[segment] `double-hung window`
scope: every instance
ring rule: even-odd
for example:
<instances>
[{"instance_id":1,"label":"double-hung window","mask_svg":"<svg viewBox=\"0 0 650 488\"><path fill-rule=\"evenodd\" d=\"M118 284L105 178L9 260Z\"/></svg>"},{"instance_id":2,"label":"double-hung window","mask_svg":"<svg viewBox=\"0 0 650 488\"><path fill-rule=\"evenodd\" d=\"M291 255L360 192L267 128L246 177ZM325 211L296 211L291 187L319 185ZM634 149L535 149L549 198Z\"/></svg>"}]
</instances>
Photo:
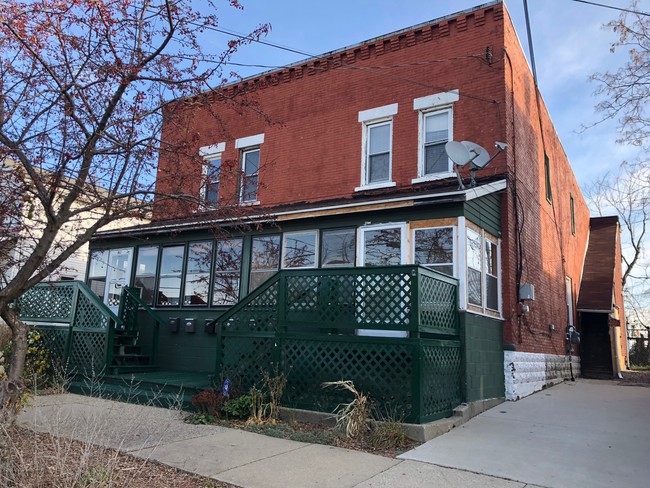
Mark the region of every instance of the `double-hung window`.
<instances>
[{"instance_id":1,"label":"double-hung window","mask_svg":"<svg viewBox=\"0 0 650 488\"><path fill-rule=\"evenodd\" d=\"M241 138L236 140L235 147L240 150L241 160L241 174L239 194L240 203L251 204L258 204L259 177L260 161L260 146L264 141L264 134L258 134L258 135Z\"/></svg>"},{"instance_id":2,"label":"double-hung window","mask_svg":"<svg viewBox=\"0 0 650 488\"><path fill-rule=\"evenodd\" d=\"M161 259L158 289L158 293L156 305L161 306L179 306L182 280L182 274L185 251L185 245L175 245L177 246L163 247Z\"/></svg>"},{"instance_id":3,"label":"double-hung window","mask_svg":"<svg viewBox=\"0 0 650 488\"><path fill-rule=\"evenodd\" d=\"M281 235L271 235L269 236L257 236L252 238L251 260L249 286L249 293L258 287L276 273L279 269L281 249Z\"/></svg>"},{"instance_id":4,"label":"double-hung window","mask_svg":"<svg viewBox=\"0 0 650 488\"><path fill-rule=\"evenodd\" d=\"M453 176L453 168L445 150L445 144L452 139L453 115L452 104L459 99L458 90L447 92L414 99L414 109L419 111L418 162L418 177L411 181L415 183Z\"/></svg>"},{"instance_id":5,"label":"double-hung window","mask_svg":"<svg viewBox=\"0 0 650 488\"><path fill-rule=\"evenodd\" d=\"M359 122L363 123L361 186L356 188L355 191L376 188L396 186L392 179L392 116L397 113L398 105L394 104L359 112Z\"/></svg>"},{"instance_id":6,"label":"double-hung window","mask_svg":"<svg viewBox=\"0 0 650 488\"><path fill-rule=\"evenodd\" d=\"M467 287L467 304L475 310L498 313L500 309L499 290L499 247L498 240L483 230L476 230L468 228L466 233Z\"/></svg>"},{"instance_id":7,"label":"double-hung window","mask_svg":"<svg viewBox=\"0 0 650 488\"><path fill-rule=\"evenodd\" d=\"M197 242L190 243L188 248L185 279L185 287L183 305L189 306L202 305L207 305L210 286L210 271L212 263L212 241Z\"/></svg>"},{"instance_id":8,"label":"double-hung window","mask_svg":"<svg viewBox=\"0 0 650 488\"><path fill-rule=\"evenodd\" d=\"M225 143L222 142L214 145L201 147L198 154L204 159L203 172L203 180L201 196L206 206L216 206L218 200L220 177L222 158L222 154L225 149Z\"/></svg>"}]
</instances>

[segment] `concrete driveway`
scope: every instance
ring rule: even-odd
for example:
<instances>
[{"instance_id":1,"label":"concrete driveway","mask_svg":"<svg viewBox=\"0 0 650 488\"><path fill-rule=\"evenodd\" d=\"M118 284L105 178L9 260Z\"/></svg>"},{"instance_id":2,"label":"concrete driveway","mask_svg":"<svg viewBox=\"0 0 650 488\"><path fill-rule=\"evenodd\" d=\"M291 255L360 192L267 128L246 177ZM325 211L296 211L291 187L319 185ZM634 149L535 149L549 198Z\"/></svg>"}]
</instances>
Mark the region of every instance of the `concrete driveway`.
<instances>
[{"instance_id":1,"label":"concrete driveway","mask_svg":"<svg viewBox=\"0 0 650 488\"><path fill-rule=\"evenodd\" d=\"M585 380L579 379L575 382L567 382L537 393L517 402L506 402L476 417L460 427L400 456L404 459L414 460L498 477L546 487L606 487L647 488L650 484L650 387L621 385L614 381Z\"/></svg>"}]
</instances>

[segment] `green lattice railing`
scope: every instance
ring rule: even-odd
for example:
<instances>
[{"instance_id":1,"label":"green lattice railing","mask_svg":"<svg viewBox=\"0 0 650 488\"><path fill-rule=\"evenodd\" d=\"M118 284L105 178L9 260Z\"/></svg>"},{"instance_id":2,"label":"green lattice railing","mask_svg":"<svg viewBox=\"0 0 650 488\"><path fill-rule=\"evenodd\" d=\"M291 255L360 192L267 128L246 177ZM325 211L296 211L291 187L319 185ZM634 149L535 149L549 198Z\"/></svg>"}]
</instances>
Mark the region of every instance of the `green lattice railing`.
<instances>
[{"instance_id":1,"label":"green lattice railing","mask_svg":"<svg viewBox=\"0 0 650 488\"><path fill-rule=\"evenodd\" d=\"M419 266L397 266L377 268L353 268L298 270L283 270L218 319L217 377L226 375L243 391L260 381L263 371L272 371L276 365L289 377L284 404L293 407L330 411L342 402L350 400L343 391L323 390L321 383L347 378L377 402L380 409L396 413L411 422L424 422L450 415L461 400L461 355L456 280ZM394 337L372 337L388 334Z\"/></svg>"},{"instance_id":2,"label":"green lattice railing","mask_svg":"<svg viewBox=\"0 0 650 488\"><path fill-rule=\"evenodd\" d=\"M35 325L41 330L45 340L66 367L80 373L100 372L104 370L111 350L114 328L122 326L122 321L81 281L63 281L60 282L41 283L29 290L16 301L16 306L22 320Z\"/></svg>"}]
</instances>

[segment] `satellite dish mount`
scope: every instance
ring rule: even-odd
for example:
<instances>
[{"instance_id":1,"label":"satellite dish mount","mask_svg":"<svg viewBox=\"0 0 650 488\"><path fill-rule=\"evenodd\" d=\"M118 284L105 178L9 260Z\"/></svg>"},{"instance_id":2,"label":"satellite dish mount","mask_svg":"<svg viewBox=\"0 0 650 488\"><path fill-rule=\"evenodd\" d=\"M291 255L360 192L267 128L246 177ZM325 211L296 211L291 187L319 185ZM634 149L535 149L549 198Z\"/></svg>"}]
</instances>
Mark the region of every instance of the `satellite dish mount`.
<instances>
[{"instance_id":1,"label":"satellite dish mount","mask_svg":"<svg viewBox=\"0 0 650 488\"><path fill-rule=\"evenodd\" d=\"M463 167L470 163L470 174L471 176L470 187L476 187L476 182L475 178L477 170L484 168L506 148L507 144L500 142L496 142L495 145L497 151L491 158L486 149L479 145L470 141L464 141L460 142L450 141L445 144L445 150L449 158L454 164L454 168L459 184L459 189L464 190L465 186L460 175L459 168Z\"/></svg>"}]
</instances>

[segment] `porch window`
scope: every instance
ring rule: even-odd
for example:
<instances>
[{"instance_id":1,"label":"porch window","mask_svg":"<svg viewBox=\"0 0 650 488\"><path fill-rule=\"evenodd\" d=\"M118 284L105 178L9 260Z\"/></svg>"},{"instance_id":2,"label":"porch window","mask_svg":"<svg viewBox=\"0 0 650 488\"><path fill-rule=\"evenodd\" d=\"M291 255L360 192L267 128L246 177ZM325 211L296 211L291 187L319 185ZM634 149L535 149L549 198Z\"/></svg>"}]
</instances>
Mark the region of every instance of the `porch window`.
<instances>
[{"instance_id":1,"label":"porch window","mask_svg":"<svg viewBox=\"0 0 650 488\"><path fill-rule=\"evenodd\" d=\"M308 232L285 233L283 245L283 257L282 268L312 268L317 266L317 231L310 231Z\"/></svg>"},{"instance_id":2,"label":"porch window","mask_svg":"<svg viewBox=\"0 0 650 488\"><path fill-rule=\"evenodd\" d=\"M253 237L252 241L251 262L251 267L249 285L249 293L258 287L277 272L279 268L280 260L281 240L280 235L272 235L270 236L263 236Z\"/></svg>"},{"instance_id":3,"label":"porch window","mask_svg":"<svg viewBox=\"0 0 650 488\"><path fill-rule=\"evenodd\" d=\"M210 277L210 271L212 259L212 241L190 243L188 248L184 297L183 305L208 305L208 300Z\"/></svg>"},{"instance_id":4,"label":"porch window","mask_svg":"<svg viewBox=\"0 0 650 488\"><path fill-rule=\"evenodd\" d=\"M499 240L483 230L476 230L467 228L467 298L469 306L478 307L481 311L500 312L499 287Z\"/></svg>"},{"instance_id":5,"label":"porch window","mask_svg":"<svg viewBox=\"0 0 650 488\"><path fill-rule=\"evenodd\" d=\"M455 227L441 227L417 229L414 230L414 262L450 276L454 276L454 243Z\"/></svg>"},{"instance_id":6,"label":"porch window","mask_svg":"<svg viewBox=\"0 0 650 488\"><path fill-rule=\"evenodd\" d=\"M468 302L473 305L482 306L483 301L482 272L482 265L481 238L480 234L471 229L467 229L467 284Z\"/></svg>"},{"instance_id":7,"label":"porch window","mask_svg":"<svg viewBox=\"0 0 650 488\"><path fill-rule=\"evenodd\" d=\"M92 251L90 257L90 262L88 280L89 287L99 298L103 300L105 292L107 271L108 251Z\"/></svg>"},{"instance_id":8,"label":"porch window","mask_svg":"<svg viewBox=\"0 0 650 488\"><path fill-rule=\"evenodd\" d=\"M141 289L141 298L147 305L152 305L155 292L155 281L157 270L159 250L159 246L147 246L138 248L134 286Z\"/></svg>"},{"instance_id":9,"label":"porch window","mask_svg":"<svg viewBox=\"0 0 650 488\"><path fill-rule=\"evenodd\" d=\"M159 288L158 290L157 305L162 306L180 306L180 297L182 277L182 273L185 250L184 244L179 246L163 247L160 268Z\"/></svg>"},{"instance_id":10,"label":"porch window","mask_svg":"<svg viewBox=\"0 0 650 488\"><path fill-rule=\"evenodd\" d=\"M214 277L212 303L214 306L227 305L232 305L238 302L239 298L241 269L242 263L242 246L243 240L240 238L232 238L230 239L218 239L216 243Z\"/></svg>"},{"instance_id":11,"label":"porch window","mask_svg":"<svg viewBox=\"0 0 650 488\"><path fill-rule=\"evenodd\" d=\"M321 266L324 267L350 266L354 266L355 260L355 247L356 233L355 229L336 229L334 230L323 230L321 236Z\"/></svg>"},{"instance_id":12,"label":"porch window","mask_svg":"<svg viewBox=\"0 0 650 488\"><path fill-rule=\"evenodd\" d=\"M372 229L362 229L362 243L363 247L362 258L362 266L386 266L399 265L404 262L402 244L402 226L396 227L387 227Z\"/></svg>"},{"instance_id":13,"label":"porch window","mask_svg":"<svg viewBox=\"0 0 650 488\"><path fill-rule=\"evenodd\" d=\"M486 308L497 312L499 308L498 301L498 269L497 248L497 244L485 236L484 244L485 252L485 271L486 293Z\"/></svg>"}]
</instances>

